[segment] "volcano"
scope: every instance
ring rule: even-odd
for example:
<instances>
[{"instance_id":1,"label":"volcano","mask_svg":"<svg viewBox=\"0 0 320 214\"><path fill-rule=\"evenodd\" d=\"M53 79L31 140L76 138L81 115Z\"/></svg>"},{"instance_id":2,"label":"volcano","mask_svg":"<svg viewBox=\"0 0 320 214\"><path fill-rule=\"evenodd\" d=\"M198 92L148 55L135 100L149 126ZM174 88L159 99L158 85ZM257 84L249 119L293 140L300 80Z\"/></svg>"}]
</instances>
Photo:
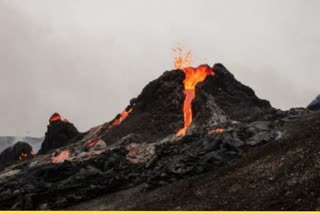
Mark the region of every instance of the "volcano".
<instances>
[{"instance_id":1,"label":"volcano","mask_svg":"<svg viewBox=\"0 0 320 214\"><path fill-rule=\"evenodd\" d=\"M10 147L9 147L3 151L0 155L0 170L4 168L9 165L10 165L17 161L20 161L34 157L34 153L31 146L28 143L24 142L17 142L17 143Z\"/></svg>"},{"instance_id":2,"label":"volcano","mask_svg":"<svg viewBox=\"0 0 320 214\"><path fill-rule=\"evenodd\" d=\"M113 210L124 209L134 210L183 209L187 210L208 209L218 210L229 209L244 210L252 208L269 209L286 209L301 208L292 201L289 205L277 197L288 187L281 182L267 183L251 180L247 173L253 173L258 180L260 175L267 176L259 169L265 169L268 162L275 163L271 153L268 148L274 146L279 157L293 157L280 146L286 144L288 149L294 151L299 144L287 145L288 140L293 140L296 127L309 123L303 120L308 119L314 130L318 130L320 126L312 117L313 113L303 107L284 111L273 108L268 101L258 98L251 88L242 84L220 63L211 67L205 64L195 67L191 66L190 51L183 57L178 48L179 55L175 58L174 70L164 72L160 77L146 85L138 96L132 99L127 107L112 120L91 129L81 134L74 125L57 113L50 117L46 135L39 152L35 157L21 161L16 160L5 167L0 174L0 209L34 209L38 210L67 209L109 209ZM255 185L262 187L257 191L266 191L262 184L273 189L264 197L249 193ZM279 180L288 179L290 175L280 173L285 169L278 168ZM298 197L302 189L288 193L293 198ZM247 207L243 200L249 204L249 199L255 200L256 206ZM282 202L274 204L262 200L277 200ZM202 192L196 192L197 187L192 184L198 185ZM278 166L272 165L272 170L276 170ZM314 208L307 203L306 208ZM174 194L177 199L169 198ZM304 179L315 179L311 176ZM288 168L292 165L284 163ZM119 198L127 202L123 204ZM205 189L206 184L211 187ZM218 188L219 184L225 188ZM267 174L271 169L266 169Z\"/></svg>"},{"instance_id":3,"label":"volcano","mask_svg":"<svg viewBox=\"0 0 320 214\"><path fill-rule=\"evenodd\" d=\"M38 154L42 154L46 153L51 150L54 149L61 147L71 142L72 139L77 137L80 134L74 125L68 121L69 120L63 118L59 113L55 113L50 117L49 121L49 125L48 125L44 140L38 153Z\"/></svg>"},{"instance_id":4,"label":"volcano","mask_svg":"<svg viewBox=\"0 0 320 214\"><path fill-rule=\"evenodd\" d=\"M184 82L186 75L184 71L179 69L166 72L156 80L149 83L138 97L131 100L130 104L126 109L131 109L125 120L119 125L108 131L101 129L102 137L109 145L122 140L124 137L139 138L140 142L151 143L169 136L175 134L179 136L194 132L201 132L212 129L219 124L232 120L243 122L251 122L259 120L267 120L272 118L276 111L268 101L259 99L255 94L253 90L237 81L231 73L221 64L216 64L211 68L207 65L198 66L200 68L208 69L209 73L214 71L214 75L209 75L201 82L195 85L194 91L185 92ZM187 95L191 94L192 99ZM191 108L186 108L187 105Z\"/></svg>"}]
</instances>

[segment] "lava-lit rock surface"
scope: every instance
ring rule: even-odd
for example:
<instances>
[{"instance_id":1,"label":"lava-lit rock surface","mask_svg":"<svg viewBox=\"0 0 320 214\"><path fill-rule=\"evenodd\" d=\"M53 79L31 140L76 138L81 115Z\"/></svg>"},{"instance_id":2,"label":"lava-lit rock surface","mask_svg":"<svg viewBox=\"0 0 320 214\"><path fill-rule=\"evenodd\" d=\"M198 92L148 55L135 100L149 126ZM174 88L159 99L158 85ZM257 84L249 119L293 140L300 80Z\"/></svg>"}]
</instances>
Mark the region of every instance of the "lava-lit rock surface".
<instances>
[{"instance_id":1,"label":"lava-lit rock surface","mask_svg":"<svg viewBox=\"0 0 320 214\"><path fill-rule=\"evenodd\" d=\"M67 121L59 120L51 122L50 123L47 128L47 131L45 135L45 138L38 153L39 154L43 154L48 152L51 150L67 145L67 144L73 142L70 140L77 140L73 138L77 138L80 134L76 128L73 124Z\"/></svg>"},{"instance_id":2,"label":"lava-lit rock surface","mask_svg":"<svg viewBox=\"0 0 320 214\"><path fill-rule=\"evenodd\" d=\"M1 170L7 166L8 166L22 159L28 159L33 157L34 155L32 148L28 143L24 142L17 142L17 143L10 147L9 147L0 153L0 170Z\"/></svg>"},{"instance_id":3,"label":"lava-lit rock surface","mask_svg":"<svg viewBox=\"0 0 320 214\"><path fill-rule=\"evenodd\" d=\"M222 177L219 181L225 188L207 188L206 192L214 192L214 196L210 196L202 203L197 201L203 192L192 192L192 181L199 184L199 188L210 180L205 177L230 174L248 157L269 145L277 145L291 138L293 132L289 125L292 121L300 121L307 116L312 115L309 110L302 108L283 111L274 109L268 101L259 99L252 89L238 82L230 72L221 64L216 64L213 68L215 75L209 76L196 86L196 95L192 103L193 121L185 136L177 137L176 132L183 127L182 105L184 100L183 87L184 73L180 70L167 71L157 79L149 83L137 98L132 99L124 114L119 114L114 120L91 129L85 133L79 133L71 123L58 120L50 123L41 149L38 155L30 160L19 161L0 172L0 209L152 209L248 209L235 201L219 202L219 195L229 191L232 186L224 185ZM251 177L246 174L238 176L234 175L234 181L227 184L240 186L234 193L235 197L249 194L245 188L252 187L246 183L238 183L242 176ZM168 201L170 196L160 192L168 186L181 193L180 201L175 199L171 205ZM117 202L102 201L104 197L115 196L127 192L125 199L129 203L121 205ZM263 165L259 165L260 156L254 156L247 164L256 163L256 168L249 168L257 174ZM166 202L161 206L153 200L157 197ZM283 208L277 205L261 207L266 209ZM217 201L206 207L204 202L211 203L211 199ZM143 198L150 196L150 200ZM92 205L100 202L98 206Z\"/></svg>"}]
</instances>

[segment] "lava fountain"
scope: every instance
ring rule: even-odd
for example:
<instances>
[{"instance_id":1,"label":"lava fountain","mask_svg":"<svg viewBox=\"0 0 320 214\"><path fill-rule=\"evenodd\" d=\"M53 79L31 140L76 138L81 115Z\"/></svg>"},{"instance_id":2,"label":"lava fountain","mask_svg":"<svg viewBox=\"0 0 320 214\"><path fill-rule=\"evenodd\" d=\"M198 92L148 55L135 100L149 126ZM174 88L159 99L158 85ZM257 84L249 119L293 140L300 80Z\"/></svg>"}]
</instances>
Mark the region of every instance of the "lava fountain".
<instances>
[{"instance_id":1,"label":"lava fountain","mask_svg":"<svg viewBox=\"0 0 320 214\"><path fill-rule=\"evenodd\" d=\"M184 136L188 128L192 122L192 101L195 96L195 88L197 84L205 80L208 75L214 75L214 71L207 65L201 65L195 68L190 65L192 64L191 57L191 51L186 52L184 57L183 54L182 48L173 49L176 55L174 63L175 69L181 69L185 74L185 78L183 82L184 86L184 90L185 98L182 109L184 117L184 127L179 130L176 134L176 136Z\"/></svg>"}]
</instances>

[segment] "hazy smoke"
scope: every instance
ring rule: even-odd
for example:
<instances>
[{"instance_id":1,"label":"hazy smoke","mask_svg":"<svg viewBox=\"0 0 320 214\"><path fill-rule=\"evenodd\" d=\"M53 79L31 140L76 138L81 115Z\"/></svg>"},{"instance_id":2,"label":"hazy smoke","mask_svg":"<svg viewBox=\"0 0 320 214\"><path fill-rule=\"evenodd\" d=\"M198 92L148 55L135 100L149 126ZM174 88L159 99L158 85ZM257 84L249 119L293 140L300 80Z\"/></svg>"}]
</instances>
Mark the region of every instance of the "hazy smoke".
<instances>
[{"instance_id":1,"label":"hazy smoke","mask_svg":"<svg viewBox=\"0 0 320 214\"><path fill-rule=\"evenodd\" d=\"M0 135L24 135L43 136L49 118L53 112L59 112L83 131L91 127L111 119L125 108L131 98L139 94L144 85L160 75L164 71L172 68L172 49L178 41L193 51L194 64L222 62L232 71L239 80L255 89L259 96L270 100L275 107L286 108L294 106L305 106L319 93L320 37L320 28L316 21L320 18L318 11L320 0L266 0L262 1L250 0L223 0L219 1L209 0L164 0L160 1L138 0L106 1L54 0L31 0L27 1L9 0L0 0L0 97L1 101L0 116Z\"/></svg>"}]
</instances>

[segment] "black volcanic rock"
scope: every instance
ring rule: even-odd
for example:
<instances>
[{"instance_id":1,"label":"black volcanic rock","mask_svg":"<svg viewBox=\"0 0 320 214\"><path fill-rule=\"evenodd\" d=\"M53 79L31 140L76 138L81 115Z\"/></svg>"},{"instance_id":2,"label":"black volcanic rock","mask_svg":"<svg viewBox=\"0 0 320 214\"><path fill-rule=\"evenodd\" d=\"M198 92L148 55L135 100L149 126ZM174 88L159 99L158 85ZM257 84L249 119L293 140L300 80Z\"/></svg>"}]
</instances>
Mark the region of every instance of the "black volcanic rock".
<instances>
[{"instance_id":1,"label":"black volcanic rock","mask_svg":"<svg viewBox=\"0 0 320 214\"><path fill-rule=\"evenodd\" d=\"M45 138L38 153L39 154L43 154L53 149L59 148L68 144L72 142L71 140L75 138L81 134L79 132L73 124L65 120L54 120L56 121L51 121L47 127L47 131L45 135Z\"/></svg>"},{"instance_id":2,"label":"black volcanic rock","mask_svg":"<svg viewBox=\"0 0 320 214\"><path fill-rule=\"evenodd\" d=\"M207 77L203 82L198 84L196 88L196 96L192 103L194 123L199 126L204 123L209 123L208 125L218 124L225 121L227 118L233 120L244 122L250 122L258 120L269 120L275 113L275 109L270 105L269 101L260 99L256 96L254 91L249 87L236 80L234 76L221 64L214 64L213 69L215 75Z\"/></svg>"},{"instance_id":3,"label":"black volcanic rock","mask_svg":"<svg viewBox=\"0 0 320 214\"><path fill-rule=\"evenodd\" d=\"M32 158L34 155L32 149L32 148L28 143L22 142L17 142L17 143L10 147L9 147L3 151L0 155L0 170L1 170L7 166L8 166L14 163L19 160Z\"/></svg>"},{"instance_id":4,"label":"black volcanic rock","mask_svg":"<svg viewBox=\"0 0 320 214\"><path fill-rule=\"evenodd\" d=\"M307 107L307 109L315 111L320 110L320 95L318 95Z\"/></svg>"},{"instance_id":5,"label":"black volcanic rock","mask_svg":"<svg viewBox=\"0 0 320 214\"><path fill-rule=\"evenodd\" d=\"M137 98L132 100L130 106L126 109L133 108L128 117L119 125L106 132L103 138L109 145L124 137L132 133L136 136L140 135L140 143L147 142L147 143L164 138L171 134L176 134L177 131L183 127L183 116L182 107L184 100L184 91L183 81L186 75L180 69L166 72L157 79L151 82L145 87ZM215 75L209 76L201 83L196 86L196 95L192 103L193 113L193 122L189 128L188 133L196 127L196 131L203 129L207 129L224 122L230 119L245 122L249 122L257 120L266 120L273 116L275 111L268 101L259 99L251 88L244 85L235 79L233 75L221 64L215 64L213 68Z\"/></svg>"},{"instance_id":6,"label":"black volcanic rock","mask_svg":"<svg viewBox=\"0 0 320 214\"><path fill-rule=\"evenodd\" d=\"M137 98L131 100L129 108L133 108L132 112L129 115L120 125L112 128L103 138L107 143L112 143L121 138L131 133L143 136L143 142L151 142L157 139L162 138L170 134L174 133L183 126L183 116L181 111L181 107L184 99L183 88L184 73L178 69L173 71L168 71L164 73L157 79L151 82L145 87Z\"/></svg>"},{"instance_id":7,"label":"black volcanic rock","mask_svg":"<svg viewBox=\"0 0 320 214\"><path fill-rule=\"evenodd\" d=\"M309 112L309 114L287 124L284 128L288 136L279 141L271 143L258 147L247 153L239 160L232 165L200 175L181 180L176 182L151 191L143 192L138 188L133 188L84 202L70 208L74 210L90 210L94 209L107 210L154 210L165 211L170 210L179 211L183 210L188 211L255 211L316 211L320 209L320 184L319 180L320 146L319 142L320 134L320 112Z\"/></svg>"}]
</instances>

